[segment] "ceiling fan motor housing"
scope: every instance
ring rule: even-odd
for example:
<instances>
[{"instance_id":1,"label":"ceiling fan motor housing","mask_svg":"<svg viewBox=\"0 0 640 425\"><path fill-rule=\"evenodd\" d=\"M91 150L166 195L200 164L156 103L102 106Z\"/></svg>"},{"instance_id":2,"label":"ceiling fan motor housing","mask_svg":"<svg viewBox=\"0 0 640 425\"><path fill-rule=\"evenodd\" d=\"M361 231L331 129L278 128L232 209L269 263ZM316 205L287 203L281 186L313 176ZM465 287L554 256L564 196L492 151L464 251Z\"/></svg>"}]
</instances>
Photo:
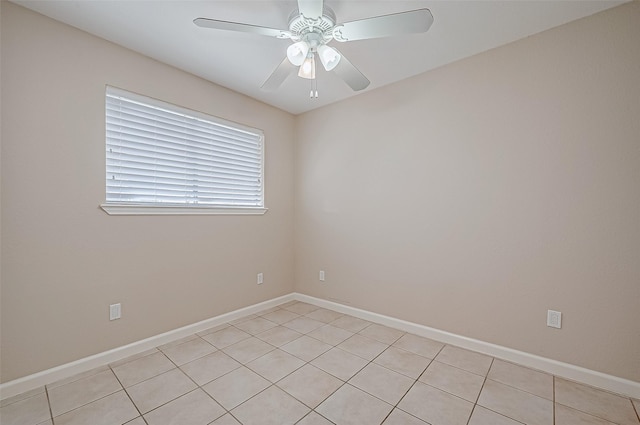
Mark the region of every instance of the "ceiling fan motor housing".
<instances>
[{"instance_id":1,"label":"ceiling fan motor housing","mask_svg":"<svg viewBox=\"0 0 640 425\"><path fill-rule=\"evenodd\" d=\"M336 23L335 13L328 6L324 6L322 16L317 19L310 19L301 14L298 9L294 10L289 17L289 29L292 41L306 41L314 52L319 45L325 44L333 39L333 29Z\"/></svg>"}]
</instances>

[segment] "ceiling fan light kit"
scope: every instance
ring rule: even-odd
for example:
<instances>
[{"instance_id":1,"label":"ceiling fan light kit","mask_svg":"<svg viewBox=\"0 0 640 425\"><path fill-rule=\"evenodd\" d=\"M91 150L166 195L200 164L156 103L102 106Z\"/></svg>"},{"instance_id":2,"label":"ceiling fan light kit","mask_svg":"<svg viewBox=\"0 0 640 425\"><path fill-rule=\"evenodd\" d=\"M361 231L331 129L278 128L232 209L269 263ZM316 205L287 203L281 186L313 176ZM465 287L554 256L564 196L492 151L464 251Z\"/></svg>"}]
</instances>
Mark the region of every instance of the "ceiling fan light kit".
<instances>
[{"instance_id":1,"label":"ceiling fan light kit","mask_svg":"<svg viewBox=\"0 0 640 425\"><path fill-rule=\"evenodd\" d=\"M287 48L287 57L293 66L301 66L307 57L309 50L309 45L303 41L299 41L291 45Z\"/></svg>"},{"instance_id":2,"label":"ceiling fan light kit","mask_svg":"<svg viewBox=\"0 0 640 425\"><path fill-rule=\"evenodd\" d=\"M206 18L195 18L194 23L199 27L231 31L248 32L283 39L291 39L294 43L287 48L286 57L260 87L265 90L276 90L298 66L298 77L314 80L316 76L315 55L317 54L325 70L333 72L355 91L364 90L371 82L349 61L336 49L326 44L334 40L341 42L422 33L427 32L434 20L428 8L380 16L338 24L333 11L324 4L324 0L298 0L298 8L290 14L288 30L283 30L241 23L229 22Z\"/></svg>"},{"instance_id":3,"label":"ceiling fan light kit","mask_svg":"<svg viewBox=\"0 0 640 425\"><path fill-rule=\"evenodd\" d=\"M315 59L313 53L310 53L299 68L298 76L302 78L309 79L315 79L316 75L315 70Z\"/></svg>"},{"instance_id":4,"label":"ceiling fan light kit","mask_svg":"<svg viewBox=\"0 0 640 425\"><path fill-rule=\"evenodd\" d=\"M323 66L327 71L332 71L338 64L342 56L334 49L324 44L317 48L318 55Z\"/></svg>"}]
</instances>

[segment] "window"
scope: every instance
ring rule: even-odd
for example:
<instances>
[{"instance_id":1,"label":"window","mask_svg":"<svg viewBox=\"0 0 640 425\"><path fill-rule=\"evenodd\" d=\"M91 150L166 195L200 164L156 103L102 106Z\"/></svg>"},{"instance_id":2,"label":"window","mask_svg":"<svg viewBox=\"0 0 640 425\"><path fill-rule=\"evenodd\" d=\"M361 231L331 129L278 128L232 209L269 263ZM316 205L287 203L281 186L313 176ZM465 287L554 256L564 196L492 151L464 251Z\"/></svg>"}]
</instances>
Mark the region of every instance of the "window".
<instances>
[{"instance_id":1,"label":"window","mask_svg":"<svg viewBox=\"0 0 640 425\"><path fill-rule=\"evenodd\" d=\"M263 167L263 153L264 137L261 131L156 100L107 86L106 95L106 203L101 206L108 214L264 214Z\"/></svg>"}]
</instances>

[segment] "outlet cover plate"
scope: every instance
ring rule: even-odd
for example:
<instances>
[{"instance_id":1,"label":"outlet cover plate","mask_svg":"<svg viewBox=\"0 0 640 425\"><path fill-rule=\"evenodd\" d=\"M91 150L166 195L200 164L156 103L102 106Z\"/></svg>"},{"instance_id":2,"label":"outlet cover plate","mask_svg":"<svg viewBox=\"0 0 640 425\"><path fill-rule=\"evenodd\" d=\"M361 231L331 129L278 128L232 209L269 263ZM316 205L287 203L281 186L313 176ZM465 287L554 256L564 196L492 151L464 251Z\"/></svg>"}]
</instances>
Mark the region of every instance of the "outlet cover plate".
<instances>
[{"instance_id":1,"label":"outlet cover plate","mask_svg":"<svg viewBox=\"0 0 640 425\"><path fill-rule=\"evenodd\" d=\"M562 313L557 311L549 310L548 309L547 318L547 326L560 329L561 327L562 317Z\"/></svg>"},{"instance_id":2,"label":"outlet cover plate","mask_svg":"<svg viewBox=\"0 0 640 425\"><path fill-rule=\"evenodd\" d=\"M122 318L121 317L121 305L122 304L118 303L116 304L112 304L109 309L110 313L110 321L118 319Z\"/></svg>"}]
</instances>

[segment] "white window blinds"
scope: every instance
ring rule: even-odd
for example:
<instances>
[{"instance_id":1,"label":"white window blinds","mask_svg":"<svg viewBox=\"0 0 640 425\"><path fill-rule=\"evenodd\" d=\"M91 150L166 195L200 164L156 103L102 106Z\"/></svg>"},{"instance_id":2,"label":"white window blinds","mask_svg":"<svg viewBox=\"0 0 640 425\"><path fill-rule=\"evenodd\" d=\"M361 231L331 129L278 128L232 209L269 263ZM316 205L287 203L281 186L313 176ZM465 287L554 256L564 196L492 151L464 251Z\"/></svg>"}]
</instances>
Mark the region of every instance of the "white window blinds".
<instances>
[{"instance_id":1,"label":"white window blinds","mask_svg":"<svg viewBox=\"0 0 640 425\"><path fill-rule=\"evenodd\" d=\"M263 208L263 135L261 131L111 87L106 88L106 204L120 204L164 206L239 208Z\"/></svg>"}]
</instances>

